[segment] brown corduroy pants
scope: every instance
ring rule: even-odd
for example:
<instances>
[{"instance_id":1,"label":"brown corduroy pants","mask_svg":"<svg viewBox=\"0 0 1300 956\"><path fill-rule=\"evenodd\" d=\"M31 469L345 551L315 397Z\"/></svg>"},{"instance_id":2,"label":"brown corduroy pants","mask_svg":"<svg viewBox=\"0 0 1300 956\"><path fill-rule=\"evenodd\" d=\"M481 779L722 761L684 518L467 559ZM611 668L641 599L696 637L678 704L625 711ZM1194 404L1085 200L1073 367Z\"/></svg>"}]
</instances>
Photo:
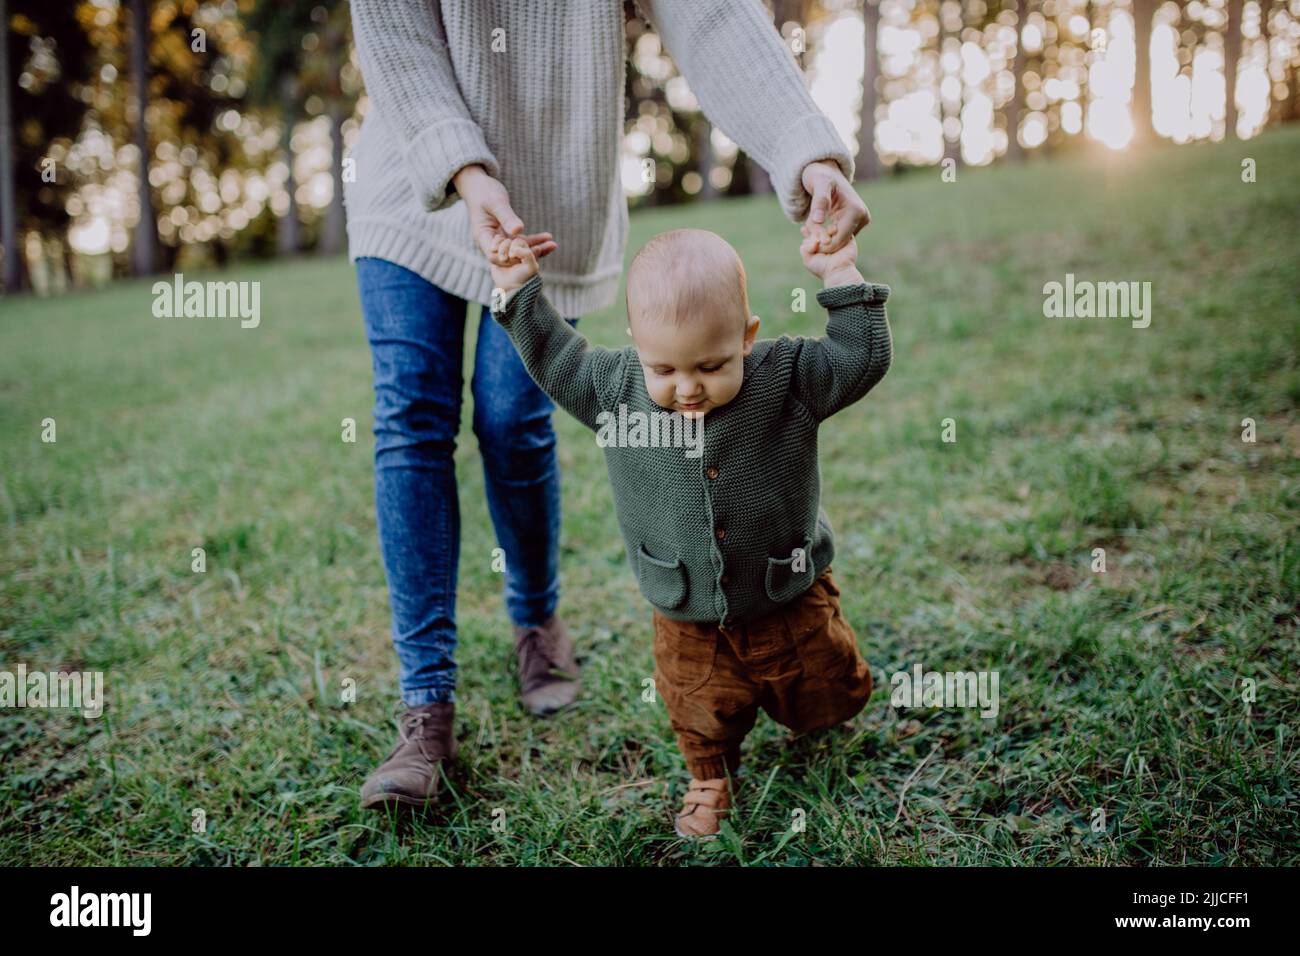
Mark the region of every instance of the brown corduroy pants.
<instances>
[{"instance_id":1,"label":"brown corduroy pants","mask_svg":"<svg viewBox=\"0 0 1300 956\"><path fill-rule=\"evenodd\" d=\"M859 652L854 632L840 610L839 592L828 566L803 594L764 617L726 628L711 622L675 621L654 611L655 686L664 700L689 772L698 779L720 778L740 767L740 744L755 722L759 707L784 726L799 732L825 729L847 720L862 710L873 689L870 667Z\"/></svg>"}]
</instances>

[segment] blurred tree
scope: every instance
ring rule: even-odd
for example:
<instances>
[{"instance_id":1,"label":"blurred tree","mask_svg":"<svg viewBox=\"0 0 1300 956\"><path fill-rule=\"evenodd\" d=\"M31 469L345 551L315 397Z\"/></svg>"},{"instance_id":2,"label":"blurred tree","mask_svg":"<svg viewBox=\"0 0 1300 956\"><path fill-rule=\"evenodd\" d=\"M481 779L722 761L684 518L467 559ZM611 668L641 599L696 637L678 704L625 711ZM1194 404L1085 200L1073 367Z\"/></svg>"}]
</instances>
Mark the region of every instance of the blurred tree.
<instances>
[{"instance_id":1,"label":"blurred tree","mask_svg":"<svg viewBox=\"0 0 1300 956\"><path fill-rule=\"evenodd\" d=\"M150 153L147 120L149 100L149 78L148 63L151 34L150 0L130 0L131 24L131 65L132 89L135 105L135 116L132 124L133 138L139 155L138 198L140 215L137 223L132 251L133 275L146 276L156 272L158 240L156 217L154 211L149 173L150 167Z\"/></svg>"},{"instance_id":2,"label":"blurred tree","mask_svg":"<svg viewBox=\"0 0 1300 956\"><path fill-rule=\"evenodd\" d=\"M632 46L626 77L627 133L640 133L649 141L645 156L649 191L636 202L645 205L660 205L690 198L681 187L682 174L691 167L693 140L685 134L699 114L694 103L688 108L681 98L682 111L675 111L670 101L669 88L680 89L683 81L670 58L647 21L642 19L638 16L626 23L626 32Z\"/></svg>"},{"instance_id":3,"label":"blurred tree","mask_svg":"<svg viewBox=\"0 0 1300 956\"><path fill-rule=\"evenodd\" d=\"M947 99L942 96L943 70L940 71L940 92L941 114L945 128L944 133L944 158L959 164L961 160L960 111L960 96L961 73L960 64L956 74L959 90L955 109ZM959 50L964 17L963 5L960 0L940 0L940 63L945 53L951 48ZM956 119L957 131L955 137L948 132L948 119Z\"/></svg>"},{"instance_id":4,"label":"blurred tree","mask_svg":"<svg viewBox=\"0 0 1300 956\"><path fill-rule=\"evenodd\" d=\"M1227 0L1227 21L1224 33L1224 63L1226 100L1225 105L1225 138L1232 139L1237 137L1237 121L1236 94L1239 62L1242 44L1242 24L1243 0Z\"/></svg>"},{"instance_id":5,"label":"blurred tree","mask_svg":"<svg viewBox=\"0 0 1300 956\"><path fill-rule=\"evenodd\" d=\"M858 150L855 162L855 179L864 180L875 178L879 173L879 163L875 142L876 107L878 102L877 83L880 71L878 34L880 18L879 0L863 0L864 40L864 68L862 84L862 97L859 117Z\"/></svg>"},{"instance_id":6,"label":"blurred tree","mask_svg":"<svg viewBox=\"0 0 1300 956\"><path fill-rule=\"evenodd\" d=\"M1155 138L1152 123L1151 72L1150 49L1152 24L1157 0L1130 0L1135 27L1136 56L1135 61L1135 75L1132 97L1133 144L1141 145Z\"/></svg>"},{"instance_id":7,"label":"blurred tree","mask_svg":"<svg viewBox=\"0 0 1300 956\"><path fill-rule=\"evenodd\" d=\"M322 114L328 117L331 140L332 199L324 217L317 246L319 252L330 255L341 250L346 242L343 200L343 126L354 110L360 87L360 74L350 62L351 44L350 14L345 4L331 8L317 0L258 0L247 18L247 26L258 38L259 61L250 86L250 101L277 112L283 129L281 148L290 173L285 186L289 193L289 209L279 222L279 241L281 252L296 252L301 246L301 215L298 202L292 139L295 126L306 115Z\"/></svg>"},{"instance_id":8,"label":"blurred tree","mask_svg":"<svg viewBox=\"0 0 1300 956\"><path fill-rule=\"evenodd\" d=\"M1300 94L1300 84L1297 80L1297 65L1294 57L1289 59L1283 51L1288 49L1289 37L1293 22L1288 7L1288 0L1276 0L1267 7L1268 66L1272 90L1270 98L1270 116L1281 122L1295 120L1300 112L1300 105L1296 102Z\"/></svg>"},{"instance_id":9,"label":"blurred tree","mask_svg":"<svg viewBox=\"0 0 1300 956\"><path fill-rule=\"evenodd\" d=\"M16 291L20 285L20 260L17 244L16 205L14 184L12 107L10 101L9 39L10 35L7 0L0 0L0 66L0 254L4 257L0 282L6 291Z\"/></svg>"},{"instance_id":10,"label":"blurred tree","mask_svg":"<svg viewBox=\"0 0 1300 956\"><path fill-rule=\"evenodd\" d=\"M1080 91L1080 100L1051 97L1047 97L1047 106L1043 109L1048 121L1048 134L1042 148L1047 154L1077 148L1083 145L1083 137L1067 133L1065 111L1069 102L1081 108L1082 100L1086 95L1086 76L1079 74L1086 69L1089 44L1088 29L1084 29L1082 37L1078 37L1074 30L1072 11L1075 7L1074 0L1057 0L1054 16L1047 19L1047 25L1054 34L1044 36L1044 48L1040 58L1042 83L1039 88L1043 93L1054 81L1075 83ZM1080 0L1079 7L1087 12L1087 0ZM1044 13L1049 7L1045 1L1042 6Z\"/></svg>"},{"instance_id":11,"label":"blurred tree","mask_svg":"<svg viewBox=\"0 0 1300 956\"><path fill-rule=\"evenodd\" d=\"M712 172L714 164L714 151L712 145L712 124L701 112L694 124L696 174L702 179L697 197L702 200L713 199L718 193L712 179Z\"/></svg>"},{"instance_id":12,"label":"blurred tree","mask_svg":"<svg viewBox=\"0 0 1300 956\"><path fill-rule=\"evenodd\" d=\"M1086 22L1086 28L1083 45L1082 71L1079 83L1080 91L1081 125L1079 137L1080 142L1086 146L1091 142L1088 137L1088 123L1091 93L1091 65L1104 53L1106 40L1104 34L1100 38L1094 34L1094 27L1101 22L1103 18L1094 0L1085 0L1082 14Z\"/></svg>"},{"instance_id":13,"label":"blurred tree","mask_svg":"<svg viewBox=\"0 0 1300 956\"><path fill-rule=\"evenodd\" d=\"M70 220L65 206L77 183L64 161L68 147L80 128L86 109L83 93L90 66L90 44L77 22L56 6L42 0L9 0L0 7L0 27L4 27L3 82L8 115L0 118L0 148L3 152L0 219L3 223L0 240L4 248L4 287L13 291L26 284L22 241L27 232L34 231L44 237L63 237Z\"/></svg>"},{"instance_id":14,"label":"blurred tree","mask_svg":"<svg viewBox=\"0 0 1300 956\"><path fill-rule=\"evenodd\" d=\"M1279 76L1275 45L1278 41L1277 22L1274 16L1277 6L1277 0L1260 0L1261 32L1265 42L1265 68L1269 84L1269 106L1264 122L1268 125L1285 119L1282 96L1285 85L1284 74Z\"/></svg>"},{"instance_id":15,"label":"blurred tree","mask_svg":"<svg viewBox=\"0 0 1300 956\"><path fill-rule=\"evenodd\" d=\"M257 145L227 120L238 117L253 51L244 34L236 0L214 3L201 0L131 0L131 9L105 7L97 2L81 2L76 11L94 47L99 80L91 93L87 121L116 144L131 142L136 146L140 212L131 249L131 268L135 273L145 266L142 244L153 242L152 269L171 271L184 250L189 254L209 251L219 263L227 259L236 229L221 224L221 214L248 197L223 200L216 182L222 175L248 166L248 151ZM131 38L136 32L134 17L139 9L148 9L145 99L127 95L119 77L140 72ZM133 94L142 87L134 75L131 88ZM141 124L146 134L143 142L138 138Z\"/></svg>"},{"instance_id":16,"label":"blurred tree","mask_svg":"<svg viewBox=\"0 0 1300 956\"><path fill-rule=\"evenodd\" d=\"M351 19L347 5L338 5L331 10L319 4L311 10L311 19L316 26L313 32L304 37L304 43L313 46L302 70L302 81L308 96L306 104L309 113L322 101L330 127L333 186L331 202L327 209L317 248L323 255L341 252L346 243L343 195L344 124L353 115L360 86L360 72L351 61Z\"/></svg>"},{"instance_id":17,"label":"blurred tree","mask_svg":"<svg viewBox=\"0 0 1300 956\"><path fill-rule=\"evenodd\" d=\"M1011 69L1014 85L1014 91L1005 108L1007 128L1007 158L1017 162L1023 158L1023 148L1019 139L1019 126L1024 103L1023 82L1027 61L1027 57L1023 40L1023 34L1029 10L1029 0L1010 0L1009 8L1014 11L1016 18L1015 56Z\"/></svg>"},{"instance_id":18,"label":"blurred tree","mask_svg":"<svg viewBox=\"0 0 1300 956\"><path fill-rule=\"evenodd\" d=\"M294 128L301 114L299 75L302 65L303 37L313 29L312 11L319 4L314 0L258 0L246 20L248 29L257 36L258 60L251 79L249 97L252 104L278 113L281 129L281 149L288 172L286 183L289 199L288 211L279 218L277 233L278 248L281 255L298 252L300 241L300 224L292 142Z\"/></svg>"},{"instance_id":19,"label":"blurred tree","mask_svg":"<svg viewBox=\"0 0 1300 956\"><path fill-rule=\"evenodd\" d=\"M360 73L349 62L351 47L351 22L348 7L341 5L335 8L322 31L322 43L327 55L319 62L329 62L333 66L322 79L330 121L332 149L332 169L334 181L331 203L328 209L320 245L323 254L339 253L346 245L344 198L343 189L344 142L344 124L355 108L355 93L359 86ZM346 82L350 72L355 72L357 81L350 95Z\"/></svg>"}]
</instances>

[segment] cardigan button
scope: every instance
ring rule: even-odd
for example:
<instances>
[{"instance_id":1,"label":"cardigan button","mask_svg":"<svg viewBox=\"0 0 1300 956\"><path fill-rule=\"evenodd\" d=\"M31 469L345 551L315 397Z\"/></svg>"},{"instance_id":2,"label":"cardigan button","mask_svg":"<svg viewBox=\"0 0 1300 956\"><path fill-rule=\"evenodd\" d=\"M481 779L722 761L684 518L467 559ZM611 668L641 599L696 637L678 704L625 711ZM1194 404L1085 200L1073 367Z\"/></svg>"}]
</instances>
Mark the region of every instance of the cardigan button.
<instances>
[{"instance_id":1,"label":"cardigan button","mask_svg":"<svg viewBox=\"0 0 1300 956\"><path fill-rule=\"evenodd\" d=\"M706 476L710 479L716 479L719 473L718 467L710 466L705 471Z\"/></svg>"},{"instance_id":2,"label":"cardigan button","mask_svg":"<svg viewBox=\"0 0 1300 956\"><path fill-rule=\"evenodd\" d=\"M726 533L725 528L719 527L715 529L715 535L717 539L721 540L725 538Z\"/></svg>"}]
</instances>

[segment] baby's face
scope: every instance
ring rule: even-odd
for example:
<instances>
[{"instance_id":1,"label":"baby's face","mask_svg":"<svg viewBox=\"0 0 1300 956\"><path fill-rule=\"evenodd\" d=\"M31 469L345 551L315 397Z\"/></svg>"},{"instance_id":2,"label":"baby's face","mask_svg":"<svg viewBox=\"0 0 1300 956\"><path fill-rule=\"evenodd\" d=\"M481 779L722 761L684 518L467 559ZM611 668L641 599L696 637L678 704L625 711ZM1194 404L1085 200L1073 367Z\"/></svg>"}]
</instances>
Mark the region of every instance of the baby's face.
<instances>
[{"instance_id":1,"label":"baby's face","mask_svg":"<svg viewBox=\"0 0 1300 956\"><path fill-rule=\"evenodd\" d=\"M709 410L729 403L740 390L743 378L743 359L751 351L759 324L758 316L749 316L744 322L739 315L709 316L685 323L679 328L668 322L640 319L631 329L643 370L647 393L659 406L677 411L689 418L703 417Z\"/></svg>"}]
</instances>

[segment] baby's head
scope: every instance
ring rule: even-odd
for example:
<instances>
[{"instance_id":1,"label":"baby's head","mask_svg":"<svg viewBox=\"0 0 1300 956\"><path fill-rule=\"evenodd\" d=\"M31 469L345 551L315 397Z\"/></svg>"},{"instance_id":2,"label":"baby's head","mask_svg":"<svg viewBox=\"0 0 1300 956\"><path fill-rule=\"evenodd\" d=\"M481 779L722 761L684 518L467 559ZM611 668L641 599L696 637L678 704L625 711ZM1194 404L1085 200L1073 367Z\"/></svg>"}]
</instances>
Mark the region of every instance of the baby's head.
<instances>
[{"instance_id":1,"label":"baby's head","mask_svg":"<svg viewBox=\"0 0 1300 956\"><path fill-rule=\"evenodd\" d=\"M759 324L759 317L749 315L744 268L735 250L721 237L704 229L678 229L654 236L639 250L627 272L627 297L629 328L637 349L649 395L661 407L677 410L687 417L698 417L731 401L740 390L743 377L743 358L750 353Z\"/></svg>"}]
</instances>

